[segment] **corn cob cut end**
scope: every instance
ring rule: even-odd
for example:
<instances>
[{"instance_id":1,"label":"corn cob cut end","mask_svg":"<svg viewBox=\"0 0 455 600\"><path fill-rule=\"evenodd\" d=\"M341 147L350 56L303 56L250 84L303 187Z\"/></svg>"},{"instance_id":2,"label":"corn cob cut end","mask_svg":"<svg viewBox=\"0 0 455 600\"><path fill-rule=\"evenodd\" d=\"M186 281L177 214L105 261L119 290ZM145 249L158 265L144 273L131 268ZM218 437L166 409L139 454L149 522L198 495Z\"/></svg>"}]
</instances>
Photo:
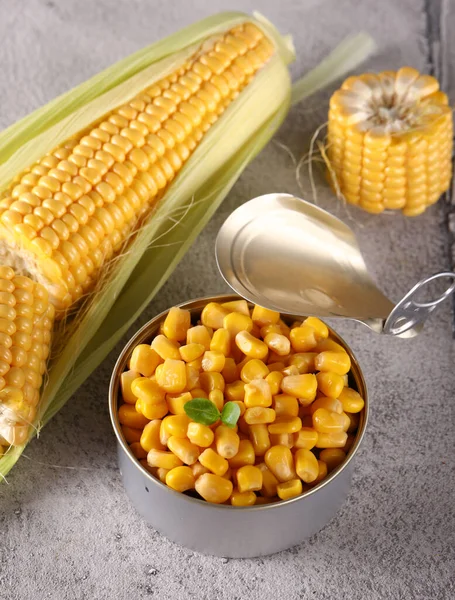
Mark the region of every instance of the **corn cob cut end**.
<instances>
[{"instance_id":1,"label":"corn cob cut end","mask_svg":"<svg viewBox=\"0 0 455 600\"><path fill-rule=\"evenodd\" d=\"M39 392L46 369L46 360L49 354L55 311L53 306L49 301L47 290L41 285L22 275L17 275L11 267L0 266L0 447L7 445L18 445L25 442L29 433L29 427L35 418L40 395Z\"/></svg>"},{"instance_id":2,"label":"corn cob cut end","mask_svg":"<svg viewBox=\"0 0 455 600\"><path fill-rule=\"evenodd\" d=\"M155 83L89 128L61 145L19 176L0 198L0 262L26 273L46 287L59 316L91 291L110 258L116 254L130 235L151 212L208 130L276 51L274 43L253 23L247 22L204 42L196 53L172 74Z\"/></svg>"},{"instance_id":3,"label":"corn cob cut end","mask_svg":"<svg viewBox=\"0 0 455 600\"><path fill-rule=\"evenodd\" d=\"M422 213L440 197L449 188L452 174L453 118L446 94L440 91L438 81L433 77L421 74L413 68L404 67L396 72L387 71L379 73L349 77L331 97L329 110L327 154L333 174L328 176L334 190L341 192L346 201L372 213L380 213L386 210L401 210L405 216L415 216Z\"/></svg>"}]
</instances>

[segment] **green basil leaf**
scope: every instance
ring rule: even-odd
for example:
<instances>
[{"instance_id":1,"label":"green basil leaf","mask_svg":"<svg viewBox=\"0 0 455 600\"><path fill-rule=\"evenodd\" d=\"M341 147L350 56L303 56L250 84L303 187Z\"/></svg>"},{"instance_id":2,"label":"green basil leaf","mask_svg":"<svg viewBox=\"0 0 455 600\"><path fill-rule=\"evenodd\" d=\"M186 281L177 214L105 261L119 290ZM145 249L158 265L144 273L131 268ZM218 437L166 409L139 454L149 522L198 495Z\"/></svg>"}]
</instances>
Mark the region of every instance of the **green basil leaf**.
<instances>
[{"instance_id":1,"label":"green basil leaf","mask_svg":"<svg viewBox=\"0 0 455 600\"><path fill-rule=\"evenodd\" d=\"M224 406L221 413L221 420L223 424L227 426L232 428L236 425L238 420L240 416L240 407L233 402L227 402Z\"/></svg>"},{"instance_id":2,"label":"green basil leaf","mask_svg":"<svg viewBox=\"0 0 455 600\"><path fill-rule=\"evenodd\" d=\"M184 409L187 416L195 422L206 425L210 425L216 422L220 417L220 413L214 403L205 398L195 398L184 404Z\"/></svg>"}]
</instances>

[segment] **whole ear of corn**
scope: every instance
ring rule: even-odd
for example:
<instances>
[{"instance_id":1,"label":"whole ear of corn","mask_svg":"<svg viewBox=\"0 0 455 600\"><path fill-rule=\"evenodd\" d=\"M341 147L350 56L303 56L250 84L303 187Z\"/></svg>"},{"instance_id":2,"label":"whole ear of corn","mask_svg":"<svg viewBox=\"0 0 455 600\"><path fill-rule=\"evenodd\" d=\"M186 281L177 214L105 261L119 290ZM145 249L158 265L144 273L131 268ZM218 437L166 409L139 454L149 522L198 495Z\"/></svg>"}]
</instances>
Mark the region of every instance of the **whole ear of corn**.
<instances>
[{"instance_id":1,"label":"whole ear of corn","mask_svg":"<svg viewBox=\"0 0 455 600\"><path fill-rule=\"evenodd\" d=\"M77 308L76 318L62 321L54 330L53 346L59 349L49 365L49 378L38 405L30 411L13 401L13 393L0 400L16 433L0 434L0 446L13 443L0 460L0 476L6 474L24 450L28 420L37 428L50 418L101 361L156 292L232 186L246 164L261 150L279 126L290 105L291 89L287 63L294 57L289 45L268 22L237 13L214 16L127 59L10 128L0 138L0 263L14 270L13 278L24 274L48 291L52 313L56 309L58 319ZM158 237L164 244L154 248L149 245Z\"/></svg>"},{"instance_id":2,"label":"whole ear of corn","mask_svg":"<svg viewBox=\"0 0 455 600\"><path fill-rule=\"evenodd\" d=\"M380 213L386 209L402 211L405 216L416 216L438 200L441 194L449 188L451 177L451 164L453 141L453 119L447 96L439 90L439 84L434 77L423 75L408 66L396 72L385 72L348 78L339 90L334 93L330 101L327 153L334 178L333 186L349 203L358 205L370 213Z\"/></svg>"}]
</instances>

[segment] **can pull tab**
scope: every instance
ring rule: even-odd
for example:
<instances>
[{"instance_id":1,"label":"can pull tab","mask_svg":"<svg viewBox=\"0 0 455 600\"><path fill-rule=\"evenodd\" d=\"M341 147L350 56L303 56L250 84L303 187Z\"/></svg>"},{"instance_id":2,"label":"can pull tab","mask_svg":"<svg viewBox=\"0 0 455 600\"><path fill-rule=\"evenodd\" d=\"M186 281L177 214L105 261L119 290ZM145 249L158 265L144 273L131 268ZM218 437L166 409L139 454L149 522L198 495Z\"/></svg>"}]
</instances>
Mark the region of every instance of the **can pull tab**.
<instances>
[{"instance_id":1,"label":"can pull tab","mask_svg":"<svg viewBox=\"0 0 455 600\"><path fill-rule=\"evenodd\" d=\"M383 333L398 336L409 336L416 335L421 329L424 323L429 317L439 304L449 297L455 290L455 273L449 272L441 272L424 279L417 283L396 305L389 315L384 324ZM450 283L443 293L433 300L427 301L418 301L419 296L422 297L422 293L427 285L439 279L445 279L450 280Z\"/></svg>"}]
</instances>

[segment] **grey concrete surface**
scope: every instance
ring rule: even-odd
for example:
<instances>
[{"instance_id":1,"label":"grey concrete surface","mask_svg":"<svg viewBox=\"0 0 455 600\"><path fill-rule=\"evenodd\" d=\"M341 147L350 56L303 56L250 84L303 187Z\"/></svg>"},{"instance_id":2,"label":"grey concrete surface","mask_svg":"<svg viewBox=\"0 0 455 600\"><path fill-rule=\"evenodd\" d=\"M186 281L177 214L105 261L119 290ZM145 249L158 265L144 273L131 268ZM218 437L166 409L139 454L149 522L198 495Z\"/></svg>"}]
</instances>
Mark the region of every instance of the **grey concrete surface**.
<instances>
[{"instance_id":1,"label":"grey concrete surface","mask_svg":"<svg viewBox=\"0 0 455 600\"><path fill-rule=\"evenodd\" d=\"M121 344L31 445L0 491L0 600L146 599L249 600L269 599L438 600L455 598L455 529L454 498L455 477L454 356L451 307L447 303L432 319L421 336L411 341L380 337L350 322L336 324L359 357L369 384L372 408L370 426L358 457L352 491L338 516L313 538L288 551L261 559L229 561L195 554L164 539L135 514L124 493L116 465L115 442L108 419L106 394L110 373ZM455 26L454 0L281 0L204 0L159 2L155 0L0 0L0 124L2 128L123 56L199 18L222 9L260 10L281 29L293 35L298 57L292 69L294 77L306 72L348 33L364 30L375 36L380 51L366 66L373 69L396 68L404 64L442 73L449 91L454 92L455 46L450 34ZM311 133L325 118L329 90L293 109L276 137L245 172L195 244L132 331L162 309L186 299L226 289L218 275L213 254L214 238L223 220L239 204L256 195L273 191L299 192L289 157L275 141L286 144L297 157L306 151ZM396 300L420 277L448 267L447 207L441 202L419 218L407 221L399 216L372 217L352 211L352 221L370 269L386 293ZM345 219L349 216L334 200L321 177L318 186L320 203ZM309 197L310 189L304 181L304 192Z\"/></svg>"}]
</instances>

